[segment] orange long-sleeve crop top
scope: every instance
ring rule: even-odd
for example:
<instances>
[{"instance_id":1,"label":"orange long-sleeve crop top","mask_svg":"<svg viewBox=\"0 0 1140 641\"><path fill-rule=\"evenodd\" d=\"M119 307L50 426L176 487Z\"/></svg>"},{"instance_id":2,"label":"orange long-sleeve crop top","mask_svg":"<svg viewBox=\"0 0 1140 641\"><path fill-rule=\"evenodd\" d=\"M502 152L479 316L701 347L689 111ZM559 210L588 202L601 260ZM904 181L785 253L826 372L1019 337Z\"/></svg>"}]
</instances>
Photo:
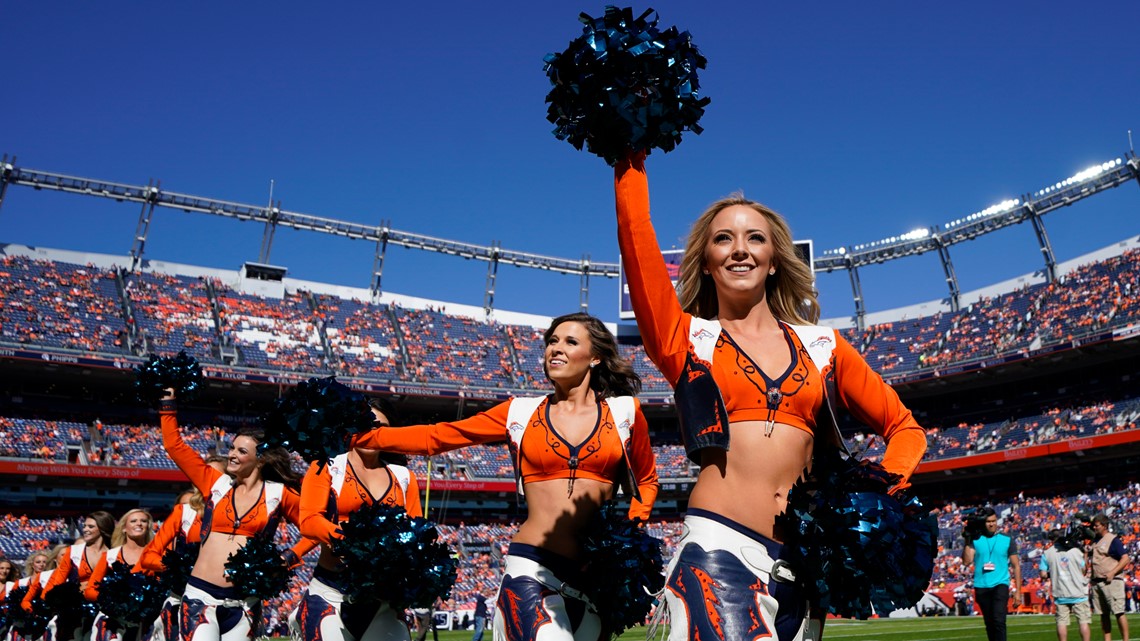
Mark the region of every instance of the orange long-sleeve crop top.
<instances>
[{"instance_id":1,"label":"orange long-sleeve crop top","mask_svg":"<svg viewBox=\"0 0 1140 641\"><path fill-rule=\"evenodd\" d=\"M188 512L193 512L192 508L185 504L179 503L174 506L170 514L156 533L155 537L146 545L138 562L135 567L135 571L143 571L155 573L165 570L162 559L166 551L173 547L180 531L187 543L200 542L201 515L194 513L192 518L187 518ZM188 520L190 524L187 529L186 524Z\"/></svg>"},{"instance_id":2,"label":"orange long-sleeve crop top","mask_svg":"<svg viewBox=\"0 0 1140 641\"><path fill-rule=\"evenodd\" d=\"M593 431L584 442L576 445L566 441L551 423L548 411L549 401L547 396L531 416L515 455L517 471L523 483L577 477L612 483L621 481L626 457L634 486L629 517L647 519L658 492L658 480L645 417L637 404L628 444L623 444L607 402L599 402L598 420ZM451 422L395 428L379 428L359 437L355 445L412 455L433 455L470 445L509 441L508 416L512 401L507 401L467 419Z\"/></svg>"},{"instance_id":3,"label":"orange long-sleeve crop top","mask_svg":"<svg viewBox=\"0 0 1140 641\"><path fill-rule=\"evenodd\" d=\"M293 488L281 487L279 505L274 505L273 493L268 490L274 482L267 481L263 483L261 497L243 514L238 514L233 501L232 485L223 473L207 465L200 455L182 440L173 403L165 402L159 412L164 446L169 456L205 497L207 506L202 519L201 539L205 540L211 532L234 535L255 536L268 527L275 527L277 515L281 515L291 523L298 524L300 496Z\"/></svg>"},{"instance_id":4,"label":"orange long-sleeve crop top","mask_svg":"<svg viewBox=\"0 0 1140 641\"><path fill-rule=\"evenodd\" d=\"M312 463L303 481L300 508L300 529L302 535L321 543L329 544L341 535L337 532L338 524L347 520L349 515L363 506L377 502L396 507L403 507L410 517L422 517L423 513L420 501L418 481L413 471L404 466L390 464L386 465L390 481L389 489L379 497L372 496L366 486L359 480L347 454L342 454L322 465L316 462Z\"/></svg>"},{"instance_id":5,"label":"orange long-sleeve crop top","mask_svg":"<svg viewBox=\"0 0 1140 641\"><path fill-rule=\"evenodd\" d=\"M111 563L120 563L121 547L116 547L105 551L101 555L89 579L86 587L83 593L84 598L92 602L98 601L100 583L105 576Z\"/></svg>"},{"instance_id":6,"label":"orange long-sleeve crop top","mask_svg":"<svg viewBox=\"0 0 1140 641\"><path fill-rule=\"evenodd\" d=\"M51 573L50 579L43 589L44 596L56 587L70 581L79 584L88 581L93 571L93 567L88 559L85 543L81 542L72 545L67 551L60 554L57 562L57 566ZM72 559L78 559L77 563Z\"/></svg>"},{"instance_id":7,"label":"orange long-sleeve crop top","mask_svg":"<svg viewBox=\"0 0 1140 641\"><path fill-rule=\"evenodd\" d=\"M789 370L772 379L763 373L723 329L717 337L710 370L722 396L730 421L774 420L812 432L824 401L837 401L855 417L888 440L883 465L889 471L902 476L904 485L919 463L926 447L925 433L891 387L872 370L854 348L830 329L817 340L834 340L829 363L817 369L799 335L791 326L781 323L793 357ZM682 310L662 256L650 218L648 182L642 154L634 154L615 167L615 188L619 244L631 299L646 353L675 388L689 358L696 332L707 331L693 323L693 317ZM833 374L836 399L829 398L823 379Z\"/></svg>"}]
</instances>

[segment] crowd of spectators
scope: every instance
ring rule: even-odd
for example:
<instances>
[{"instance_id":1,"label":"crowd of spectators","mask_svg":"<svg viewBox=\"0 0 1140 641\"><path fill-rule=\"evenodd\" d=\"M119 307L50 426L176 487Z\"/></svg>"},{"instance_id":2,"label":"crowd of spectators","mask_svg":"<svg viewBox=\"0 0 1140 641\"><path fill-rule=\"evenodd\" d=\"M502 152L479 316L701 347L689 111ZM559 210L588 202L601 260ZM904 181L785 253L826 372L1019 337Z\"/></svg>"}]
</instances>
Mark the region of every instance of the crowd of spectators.
<instances>
[{"instance_id":1,"label":"crowd of spectators","mask_svg":"<svg viewBox=\"0 0 1140 641\"><path fill-rule=\"evenodd\" d=\"M543 390L541 328L500 324L447 313L443 307L416 310L289 290L281 300L232 291L218 280L144 272L125 275L127 301L120 301L115 271L16 256L0 256L0 340L77 350L124 353L129 330L135 322L149 352L187 351L205 362L219 362L221 346L237 346L240 365L264 370L343 375L487 389ZM1028 285L1009 293L979 298L958 311L877 324L863 330L843 329L844 336L863 353L868 362L888 379L1011 354L1026 354L1051 345L1140 321L1140 250L1131 249L1118 256L1079 267L1059 276L1054 283ZM639 346L623 345L622 350L642 377L645 391L666 394L670 389Z\"/></svg>"},{"instance_id":2,"label":"crowd of spectators","mask_svg":"<svg viewBox=\"0 0 1140 641\"><path fill-rule=\"evenodd\" d=\"M148 351L154 353L175 353L183 350L203 362L219 362L215 321L204 278L193 278L154 272L139 272L128 276L127 291L137 323L145 336Z\"/></svg>"},{"instance_id":3,"label":"crowd of spectators","mask_svg":"<svg viewBox=\"0 0 1140 641\"><path fill-rule=\"evenodd\" d=\"M93 352L119 354L125 352L127 327L122 317L114 271L94 267L15 256L2 256L0 260L0 339L10 342Z\"/></svg>"},{"instance_id":4,"label":"crowd of spectators","mask_svg":"<svg viewBox=\"0 0 1140 641\"><path fill-rule=\"evenodd\" d=\"M308 292L301 291L287 292L282 299L271 299L261 296L236 292L219 283L215 285L217 313L224 342L237 348L241 355L240 365L264 370L325 373L329 371L321 333L324 323L323 315L312 308Z\"/></svg>"}]
</instances>

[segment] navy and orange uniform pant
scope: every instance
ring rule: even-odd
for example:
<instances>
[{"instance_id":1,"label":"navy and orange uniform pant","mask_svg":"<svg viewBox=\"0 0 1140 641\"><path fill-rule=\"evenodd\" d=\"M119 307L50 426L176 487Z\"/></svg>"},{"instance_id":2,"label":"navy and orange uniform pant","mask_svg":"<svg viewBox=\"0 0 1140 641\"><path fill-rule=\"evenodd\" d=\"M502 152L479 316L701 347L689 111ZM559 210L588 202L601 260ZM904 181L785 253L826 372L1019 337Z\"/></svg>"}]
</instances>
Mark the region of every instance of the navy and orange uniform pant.
<instances>
[{"instance_id":1,"label":"navy and orange uniform pant","mask_svg":"<svg viewBox=\"0 0 1140 641\"><path fill-rule=\"evenodd\" d=\"M685 533L666 571L664 611L658 617L668 617L670 641L728 641L762 639L774 639L778 641L810 641L819 637L818 627L809 624L807 601L790 568L780 562L781 545L735 522L713 513L691 507L685 519Z\"/></svg>"},{"instance_id":2,"label":"navy and orange uniform pant","mask_svg":"<svg viewBox=\"0 0 1140 641\"><path fill-rule=\"evenodd\" d=\"M289 619L290 632L294 641L409 641L410 633L401 613L397 613L385 602L373 601L362 603L346 603L341 584L336 574L318 567L307 589Z\"/></svg>"},{"instance_id":3,"label":"navy and orange uniform pant","mask_svg":"<svg viewBox=\"0 0 1140 641\"><path fill-rule=\"evenodd\" d=\"M181 603L179 630L179 641L251 641L259 635L262 605L261 600L254 598L242 598L236 588L218 586L190 576Z\"/></svg>"},{"instance_id":4,"label":"navy and orange uniform pant","mask_svg":"<svg viewBox=\"0 0 1140 641\"><path fill-rule=\"evenodd\" d=\"M601 621L582 594L572 587L578 578L579 571L569 559L530 545L512 543L505 558L504 574L496 605L492 629L494 641L597 641L601 632Z\"/></svg>"}]
</instances>

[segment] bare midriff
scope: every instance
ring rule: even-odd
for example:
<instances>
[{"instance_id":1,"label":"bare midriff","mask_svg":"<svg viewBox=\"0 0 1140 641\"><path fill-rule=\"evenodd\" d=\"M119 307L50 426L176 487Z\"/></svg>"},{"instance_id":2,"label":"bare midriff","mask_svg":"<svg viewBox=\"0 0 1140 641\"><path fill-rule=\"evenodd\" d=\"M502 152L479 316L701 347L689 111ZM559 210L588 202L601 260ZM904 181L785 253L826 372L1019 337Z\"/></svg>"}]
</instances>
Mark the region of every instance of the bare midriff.
<instances>
[{"instance_id":1,"label":"bare midriff","mask_svg":"<svg viewBox=\"0 0 1140 641\"><path fill-rule=\"evenodd\" d=\"M765 435L768 425L765 421L744 421L730 424L730 451L708 450L703 455L702 466L688 504L690 508L697 508L721 515L778 542L783 539L775 525L776 517L787 508L789 491L810 465L814 439L810 433L786 424L776 423L769 436Z\"/></svg>"},{"instance_id":2,"label":"bare midriff","mask_svg":"<svg viewBox=\"0 0 1140 641\"><path fill-rule=\"evenodd\" d=\"M524 487L528 510L527 519L520 527L512 542L532 545L571 559L577 559L580 553L579 537L601 505L613 496L614 484L588 479L579 478L574 481L572 495L568 496L569 479L555 479L526 483Z\"/></svg>"},{"instance_id":3,"label":"bare midriff","mask_svg":"<svg viewBox=\"0 0 1140 641\"><path fill-rule=\"evenodd\" d=\"M202 544L191 575L215 585L227 588L233 584L225 577L224 566L230 555L234 553L244 546L249 537L242 535L231 535L213 531Z\"/></svg>"}]
</instances>

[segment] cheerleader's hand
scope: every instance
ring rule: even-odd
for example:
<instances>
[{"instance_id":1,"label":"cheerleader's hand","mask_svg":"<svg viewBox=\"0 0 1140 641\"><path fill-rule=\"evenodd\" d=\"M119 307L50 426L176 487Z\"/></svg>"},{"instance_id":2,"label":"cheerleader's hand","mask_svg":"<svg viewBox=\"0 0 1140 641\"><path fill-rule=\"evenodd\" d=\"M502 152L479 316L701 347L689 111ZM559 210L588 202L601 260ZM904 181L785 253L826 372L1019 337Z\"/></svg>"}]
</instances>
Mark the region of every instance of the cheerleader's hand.
<instances>
[{"instance_id":1,"label":"cheerleader's hand","mask_svg":"<svg viewBox=\"0 0 1140 641\"><path fill-rule=\"evenodd\" d=\"M301 560L293 549L286 549L282 554L282 559L286 568L291 569L295 568L301 565Z\"/></svg>"},{"instance_id":2,"label":"cheerleader's hand","mask_svg":"<svg viewBox=\"0 0 1140 641\"><path fill-rule=\"evenodd\" d=\"M173 401L176 397L174 389L169 387L164 389L164 394L160 400L165 401Z\"/></svg>"}]
</instances>

